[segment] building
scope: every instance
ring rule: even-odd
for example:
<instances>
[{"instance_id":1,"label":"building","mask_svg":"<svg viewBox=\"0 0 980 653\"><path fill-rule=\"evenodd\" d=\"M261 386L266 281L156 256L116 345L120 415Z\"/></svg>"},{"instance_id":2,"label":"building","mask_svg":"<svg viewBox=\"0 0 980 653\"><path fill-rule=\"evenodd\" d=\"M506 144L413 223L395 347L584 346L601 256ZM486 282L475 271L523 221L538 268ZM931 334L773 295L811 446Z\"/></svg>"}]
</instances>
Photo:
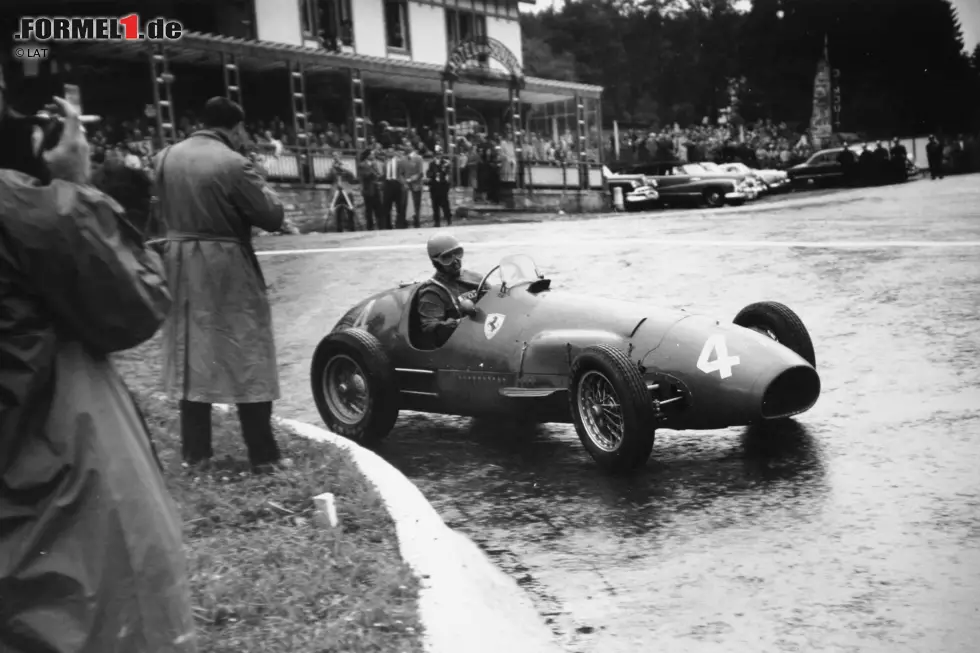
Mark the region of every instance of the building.
<instances>
[{"instance_id":1,"label":"building","mask_svg":"<svg viewBox=\"0 0 980 653\"><path fill-rule=\"evenodd\" d=\"M454 155L463 140L496 133L514 154L512 190L506 201L517 205L566 203L567 208L600 206L602 189L600 87L536 78L524 74L519 5L534 4L533 0L201 0L190 3L177 0L150 0L140 4L141 17L160 15L181 21L188 32L178 41L152 47L145 42L73 43L65 47L67 57L150 63L154 109L158 130L170 140L177 134L174 107L181 104L181 81L208 73L215 84L220 72L226 94L240 101L250 115L272 95L289 100L289 117L298 140L269 165L281 182L314 184L325 179L333 162L331 156L321 150L311 129L312 116L326 113L352 135L352 148L342 152L343 164L355 170L355 157L382 120L397 129L430 128ZM74 15L106 14L106 2L14 0L23 13L64 15L69 4ZM133 5L119 2L121 14ZM560 153L550 157L549 147Z\"/></svg>"}]
</instances>

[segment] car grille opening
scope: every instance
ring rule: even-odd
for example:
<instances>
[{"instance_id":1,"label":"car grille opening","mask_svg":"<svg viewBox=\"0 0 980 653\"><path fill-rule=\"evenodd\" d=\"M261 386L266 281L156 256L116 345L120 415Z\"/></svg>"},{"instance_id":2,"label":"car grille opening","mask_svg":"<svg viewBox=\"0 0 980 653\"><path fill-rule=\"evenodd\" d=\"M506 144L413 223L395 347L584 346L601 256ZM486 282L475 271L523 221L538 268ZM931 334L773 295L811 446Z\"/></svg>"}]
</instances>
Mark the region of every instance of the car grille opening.
<instances>
[{"instance_id":1,"label":"car grille opening","mask_svg":"<svg viewBox=\"0 0 980 653\"><path fill-rule=\"evenodd\" d=\"M791 416L807 410L815 404L820 392L820 378L812 367L800 366L788 369L778 375L774 380L770 382L763 395L761 411L764 419L773 419Z\"/></svg>"}]
</instances>

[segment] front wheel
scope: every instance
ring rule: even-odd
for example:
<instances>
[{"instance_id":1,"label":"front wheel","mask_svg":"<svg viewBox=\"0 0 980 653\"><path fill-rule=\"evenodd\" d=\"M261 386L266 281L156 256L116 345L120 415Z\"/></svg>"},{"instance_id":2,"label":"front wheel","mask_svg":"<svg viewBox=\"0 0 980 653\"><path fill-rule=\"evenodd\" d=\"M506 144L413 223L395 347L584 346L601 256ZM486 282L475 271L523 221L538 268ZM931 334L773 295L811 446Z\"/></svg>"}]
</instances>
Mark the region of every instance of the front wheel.
<instances>
[{"instance_id":1,"label":"front wheel","mask_svg":"<svg viewBox=\"0 0 980 653\"><path fill-rule=\"evenodd\" d=\"M733 321L736 325L756 331L785 346L815 367L815 352L809 332L798 315L786 306L777 302L765 301L748 305L739 312Z\"/></svg>"},{"instance_id":2,"label":"front wheel","mask_svg":"<svg viewBox=\"0 0 980 653\"><path fill-rule=\"evenodd\" d=\"M627 355L620 350L606 345L597 345L586 349L573 361L569 396L571 412L577 433L584 447L600 466L609 471L627 471L643 465L651 454L654 441L657 410L639 371Z\"/></svg>"},{"instance_id":3,"label":"front wheel","mask_svg":"<svg viewBox=\"0 0 980 653\"><path fill-rule=\"evenodd\" d=\"M378 340L371 333L355 328L349 328L331 333L322 340L315 351L311 367L311 382L315 403L323 421L331 431L368 447L375 445L391 431L399 413L399 394L393 366Z\"/></svg>"},{"instance_id":4,"label":"front wheel","mask_svg":"<svg viewBox=\"0 0 980 653\"><path fill-rule=\"evenodd\" d=\"M723 193L715 189L705 190L702 196L705 204L711 208L718 208L723 206L725 202Z\"/></svg>"}]
</instances>

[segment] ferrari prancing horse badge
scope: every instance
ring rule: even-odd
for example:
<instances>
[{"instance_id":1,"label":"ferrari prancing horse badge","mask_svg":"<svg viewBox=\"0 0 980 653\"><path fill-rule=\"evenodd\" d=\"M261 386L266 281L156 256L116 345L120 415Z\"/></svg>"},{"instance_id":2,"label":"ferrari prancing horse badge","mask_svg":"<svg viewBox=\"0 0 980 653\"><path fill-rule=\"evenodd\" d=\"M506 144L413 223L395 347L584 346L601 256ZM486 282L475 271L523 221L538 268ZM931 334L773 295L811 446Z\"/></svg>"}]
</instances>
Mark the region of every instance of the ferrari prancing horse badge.
<instances>
[{"instance_id":1,"label":"ferrari prancing horse badge","mask_svg":"<svg viewBox=\"0 0 980 653\"><path fill-rule=\"evenodd\" d=\"M484 333L487 339L490 340L495 336L502 326L505 320L506 316L502 314L498 314L494 313L487 316L484 326Z\"/></svg>"}]
</instances>

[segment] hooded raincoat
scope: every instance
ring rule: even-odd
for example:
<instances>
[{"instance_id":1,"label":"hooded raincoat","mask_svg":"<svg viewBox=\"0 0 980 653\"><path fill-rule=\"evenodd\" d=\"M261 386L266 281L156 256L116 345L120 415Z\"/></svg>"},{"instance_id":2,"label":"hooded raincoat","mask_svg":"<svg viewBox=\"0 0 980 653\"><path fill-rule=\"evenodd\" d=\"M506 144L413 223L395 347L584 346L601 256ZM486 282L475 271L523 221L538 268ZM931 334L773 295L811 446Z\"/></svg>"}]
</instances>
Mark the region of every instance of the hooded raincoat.
<instances>
[{"instance_id":1,"label":"hooded raincoat","mask_svg":"<svg viewBox=\"0 0 980 653\"><path fill-rule=\"evenodd\" d=\"M284 208L276 194L245 157L235 151L219 132L203 130L161 152L156 163L158 208L167 231L164 249L164 262L174 305L163 331L163 370L165 391L173 398L206 403L257 403L277 400L280 392L271 311L262 272L251 243L253 225L267 231L277 231L284 221Z\"/></svg>"},{"instance_id":2,"label":"hooded raincoat","mask_svg":"<svg viewBox=\"0 0 980 653\"><path fill-rule=\"evenodd\" d=\"M31 176L0 169L0 651L7 653L188 653L196 651L179 516L165 486L142 416L106 354L132 347L150 338L162 323L170 303L158 257L142 248L139 234L122 219L123 208L97 190L58 180L44 187Z\"/></svg>"}]
</instances>

